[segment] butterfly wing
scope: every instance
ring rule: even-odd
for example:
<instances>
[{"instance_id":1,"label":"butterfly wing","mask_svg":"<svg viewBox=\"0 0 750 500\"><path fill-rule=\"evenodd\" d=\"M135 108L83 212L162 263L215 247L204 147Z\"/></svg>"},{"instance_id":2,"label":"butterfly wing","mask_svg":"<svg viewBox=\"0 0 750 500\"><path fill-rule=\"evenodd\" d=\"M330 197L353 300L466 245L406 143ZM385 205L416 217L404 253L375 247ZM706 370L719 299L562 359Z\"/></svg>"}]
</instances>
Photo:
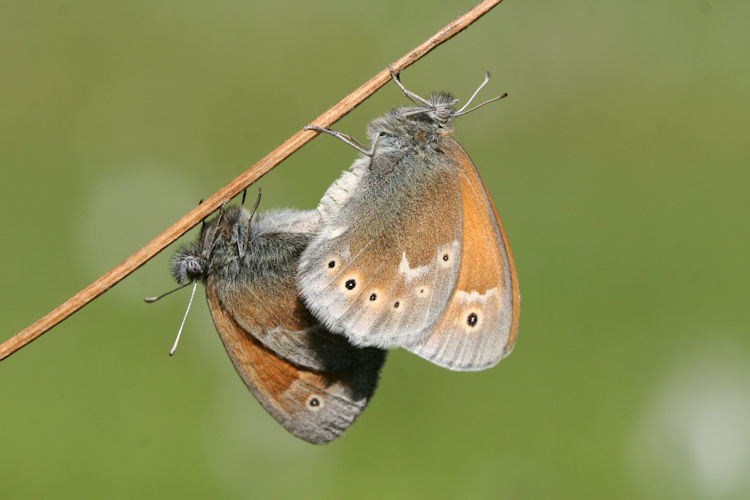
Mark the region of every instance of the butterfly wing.
<instances>
[{"instance_id":1,"label":"butterfly wing","mask_svg":"<svg viewBox=\"0 0 750 500\"><path fill-rule=\"evenodd\" d=\"M209 279L205 288L210 311L221 340L238 373L251 392L265 409L284 427L294 435L314 444L326 443L341 435L364 410L375 389L379 373L385 358L385 352L373 349L368 350L369 355L356 367L345 371L321 373L298 367L274 353L242 328L220 302L215 284Z\"/></svg>"},{"instance_id":2,"label":"butterfly wing","mask_svg":"<svg viewBox=\"0 0 750 500\"><path fill-rule=\"evenodd\" d=\"M445 307L457 278L461 256L461 205L458 175L442 162L425 161L412 154L405 154L396 147L391 148L383 138L376 155L355 161L351 171L346 173L328 189L319 207L322 221L321 228L301 256L299 270L299 283L302 296L312 312L329 330L346 335L354 345L388 348L413 344L426 338Z\"/></svg>"},{"instance_id":3,"label":"butterfly wing","mask_svg":"<svg viewBox=\"0 0 750 500\"><path fill-rule=\"evenodd\" d=\"M364 358L371 356L366 350L354 348L344 337L332 334L321 327L306 308L298 295L296 273L299 256L309 241L318 221L318 212L275 211L259 215L253 224L245 255L238 255L236 241L246 242L246 224L242 219L228 242L221 241L215 246L217 255L220 246L231 258L217 258L211 273L213 285L222 308L230 314L235 322L277 355L298 366L316 371L341 371L359 366Z\"/></svg>"},{"instance_id":4,"label":"butterfly wing","mask_svg":"<svg viewBox=\"0 0 750 500\"><path fill-rule=\"evenodd\" d=\"M494 365L510 353L516 340L520 314L520 293L515 265L508 240L494 204L479 174L469 156L455 140L449 139L446 151L459 172L462 207L462 253L457 282L444 313L427 339L415 345L407 347L410 351L441 366L455 370L480 370Z\"/></svg>"},{"instance_id":5,"label":"butterfly wing","mask_svg":"<svg viewBox=\"0 0 750 500\"><path fill-rule=\"evenodd\" d=\"M258 340L277 355L300 367L323 372L346 370L357 366L370 355L373 348L357 348L350 344L345 337L327 332L311 315L298 296L294 278L296 259L287 264L294 267L280 275L273 274L253 279L247 274L239 274L236 281L215 284L217 297L221 306L240 327Z\"/></svg>"}]
</instances>

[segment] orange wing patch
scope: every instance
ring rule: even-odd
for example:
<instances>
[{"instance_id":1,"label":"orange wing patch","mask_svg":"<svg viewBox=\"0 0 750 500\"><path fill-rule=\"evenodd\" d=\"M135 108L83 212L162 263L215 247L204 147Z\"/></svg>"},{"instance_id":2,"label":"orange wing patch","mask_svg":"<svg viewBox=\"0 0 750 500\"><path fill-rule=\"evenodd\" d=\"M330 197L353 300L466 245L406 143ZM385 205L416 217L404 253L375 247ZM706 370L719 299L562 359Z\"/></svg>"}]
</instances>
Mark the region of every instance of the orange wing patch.
<instances>
[{"instance_id":1,"label":"orange wing patch","mask_svg":"<svg viewBox=\"0 0 750 500\"><path fill-rule=\"evenodd\" d=\"M520 298L516 269L505 232L493 203L472 161L456 141L450 140L448 151L459 173L462 205L462 244L461 261L456 285L443 315L430 336L422 343L409 347L409 350L439 365L456 370L480 370L494 365L510 352L515 341L520 313Z\"/></svg>"},{"instance_id":2,"label":"orange wing patch","mask_svg":"<svg viewBox=\"0 0 750 500\"><path fill-rule=\"evenodd\" d=\"M297 367L275 354L242 328L220 304L215 288L209 285L206 289L210 312L225 348L238 373L248 388L266 410L291 433L311 443L324 443L336 438L348 428L364 409L375 388L379 371L385 356L374 352L372 356L355 369L339 372L319 373Z\"/></svg>"}]
</instances>

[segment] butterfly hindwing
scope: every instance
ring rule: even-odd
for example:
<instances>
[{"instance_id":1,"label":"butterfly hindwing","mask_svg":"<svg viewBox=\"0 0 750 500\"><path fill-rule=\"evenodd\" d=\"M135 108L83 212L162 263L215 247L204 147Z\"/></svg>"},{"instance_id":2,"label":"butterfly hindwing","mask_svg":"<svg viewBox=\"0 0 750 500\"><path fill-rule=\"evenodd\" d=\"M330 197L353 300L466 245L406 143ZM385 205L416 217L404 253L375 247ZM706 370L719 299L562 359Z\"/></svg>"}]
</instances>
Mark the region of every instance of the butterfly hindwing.
<instances>
[{"instance_id":1,"label":"butterfly hindwing","mask_svg":"<svg viewBox=\"0 0 750 500\"><path fill-rule=\"evenodd\" d=\"M452 295L445 311L429 337L421 343L407 347L413 352L441 366L456 370L480 370L494 365L510 352L515 342L520 314L520 295L516 270L507 237L491 198L470 158L457 142L453 141L448 150L460 176L463 222L462 254L458 278Z\"/></svg>"},{"instance_id":2,"label":"butterfly hindwing","mask_svg":"<svg viewBox=\"0 0 750 500\"><path fill-rule=\"evenodd\" d=\"M292 434L309 442L317 444L329 442L345 431L363 411L376 386L379 372L385 358L385 352L373 349L368 351L368 357L362 359L357 367L343 371L319 373L308 369L298 367L274 353L241 327L221 304L214 284L208 281L206 291L210 311L216 327L227 352L238 373L249 389L267 411Z\"/></svg>"}]
</instances>

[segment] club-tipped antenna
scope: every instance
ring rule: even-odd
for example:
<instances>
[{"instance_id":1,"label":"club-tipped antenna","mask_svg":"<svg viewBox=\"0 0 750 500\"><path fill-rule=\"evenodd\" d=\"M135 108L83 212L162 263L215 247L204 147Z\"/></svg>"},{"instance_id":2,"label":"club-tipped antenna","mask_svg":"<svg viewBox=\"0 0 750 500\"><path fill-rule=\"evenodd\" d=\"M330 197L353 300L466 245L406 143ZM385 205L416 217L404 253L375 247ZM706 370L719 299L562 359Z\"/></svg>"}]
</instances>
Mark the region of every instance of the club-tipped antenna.
<instances>
[{"instance_id":1,"label":"club-tipped antenna","mask_svg":"<svg viewBox=\"0 0 750 500\"><path fill-rule=\"evenodd\" d=\"M262 192L260 187L258 190L258 194L256 202L251 212L247 225L247 234L245 244L245 254L249 247L249 243L251 235L251 224L255 214L259 206L261 200Z\"/></svg>"},{"instance_id":2,"label":"club-tipped antenna","mask_svg":"<svg viewBox=\"0 0 750 500\"><path fill-rule=\"evenodd\" d=\"M467 107L471 104L480 91L485 87L490 80L490 72L486 70L484 81L481 83L468 100L462 107L453 114L453 116L460 116L466 114L475 110L489 103L503 98L509 95L506 93L486 101L466 111L465 111Z\"/></svg>"},{"instance_id":3,"label":"club-tipped antenna","mask_svg":"<svg viewBox=\"0 0 750 500\"><path fill-rule=\"evenodd\" d=\"M465 108L469 106L474 99L482 89L490 80L490 72L486 71L484 80L477 88L472 95L464 105L464 106L457 110L456 114L459 114L463 112Z\"/></svg>"},{"instance_id":4,"label":"club-tipped antenna","mask_svg":"<svg viewBox=\"0 0 750 500\"><path fill-rule=\"evenodd\" d=\"M147 297L143 299L147 303L153 303L161 299L166 296L171 294L189 285L191 283L189 282L188 282L164 293L158 296L154 297Z\"/></svg>"},{"instance_id":5,"label":"club-tipped antenna","mask_svg":"<svg viewBox=\"0 0 750 500\"><path fill-rule=\"evenodd\" d=\"M460 110L452 115L455 117L467 114L485 105L490 103L504 98L508 96L507 92L499 96L489 99L474 107L468 110L464 111Z\"/></svg>"},{"instance_id":6,"label":"club-tipped antenna","mask_svg":"<svg viewBox=\"0 0 750 500\"><path fill-rule=\"evenodd\" d=\"M180 326L175 340L173 345L169 352L169 356L173 356L175 352L179 342L186 320L188 314L192 304L197 286L197 281L195 281L194 284L189 302Z\"/></svg>"}]
</instances>

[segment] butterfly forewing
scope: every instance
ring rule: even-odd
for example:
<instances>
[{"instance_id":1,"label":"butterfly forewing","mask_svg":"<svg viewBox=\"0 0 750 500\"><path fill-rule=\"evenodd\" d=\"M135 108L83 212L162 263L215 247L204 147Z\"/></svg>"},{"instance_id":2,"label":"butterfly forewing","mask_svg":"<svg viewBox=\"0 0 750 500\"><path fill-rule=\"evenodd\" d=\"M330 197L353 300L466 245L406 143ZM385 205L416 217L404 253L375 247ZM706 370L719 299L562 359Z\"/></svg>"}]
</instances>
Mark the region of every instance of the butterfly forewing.
<instances>
[{"instance_id":1,"label":"butterfly forewing","mask_svg":"<svg viewBox=\"0 0 750 500\"><path fill-rule=\"evenodd\" d=\"M322 227L301 257L299 278L300 288L308 308L332 331L344 333L354 345L386 347L398 347L415 343L425 338L445 307L456 279L460 260L461 213L458 175L444 165L418 163L408 156L393 157L386 154L373 157L372 164L365 160L356 161L352 173L347 173L328 190L321 203Z\"/></svg>"},{"instance_id":2,"label":"butterfly forewing","mask_svg":"<svg viewBox=\"0 0 750 500\"><path fill-rule=\"evenodd\" d=\"M209 278L209 282L216 283L217 296L222 306L239 326L252 335L279 356L301 367L319 371L334 371L350 369L359 365L362 357L368 355L361 349L354 348L344 337L330 333L320 326L305 307L298 295L295 279L296 257L287 264L283 261L275 263L277 273L269 272L263 277L239 273L231 286L217 283ZM263 256L250 254L249 258L256 259L255 265L268 265L259 261Z\"/></svg>"},{"instance_id":3,"label":"butterfly forewing","mask_svg":"<svg viewBox=\"0 0 750 500\"><path fill-rule=\"evenodd\" d=\"M205 280L212 283L222 306L242 328L279 356L301 367L319 371L344 370L358 365L361 350L355 349L341 336L325 331L307 310L298 295L296 273L299 256L308 243L319 222L318 211L294 211L282 210L259 214L248 227L249 214L244 210L229 207L220 219L215 219L208 227L218 235L212 239L209 270ZM251 227L250 239L246 232Z\"/></svg>"}]
</instances>

